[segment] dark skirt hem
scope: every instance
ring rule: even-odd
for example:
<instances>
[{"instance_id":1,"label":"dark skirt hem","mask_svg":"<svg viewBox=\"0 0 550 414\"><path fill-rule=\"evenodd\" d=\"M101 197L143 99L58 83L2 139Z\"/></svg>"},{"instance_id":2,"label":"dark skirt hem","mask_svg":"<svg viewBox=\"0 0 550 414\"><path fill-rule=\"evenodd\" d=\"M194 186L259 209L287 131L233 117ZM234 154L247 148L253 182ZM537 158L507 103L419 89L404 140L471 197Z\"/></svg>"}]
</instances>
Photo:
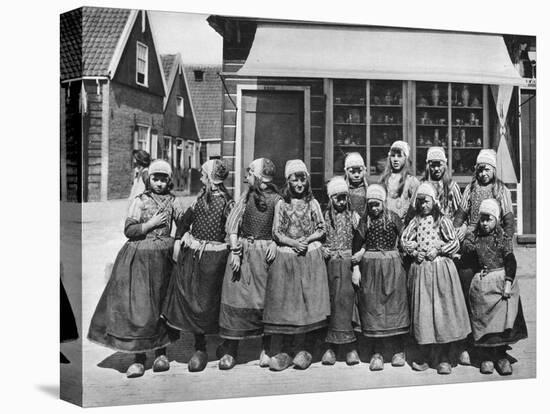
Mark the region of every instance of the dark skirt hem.
<instances>
[{"instance_id":1,"label":"dark skirt hem","mask_svg":"<svg viewBox=\"0 0 550 414\"><path fill-rule=\"evenodd\" d=\"M379 331L363 330L362 333L365 337L374 338L380 338L389 337L406 334L410 332L410 325L405 327L392 329L390 330Z\"/></svg>"},{"instance_id":2,"label":"dark skirt hem","mask_svg":"<svg viewBox=\"0 0 550 414\"><path fill-rule=\"evenodd\" d=\"M241 331L228 329L224 328L220 328L219 332L219 336L224 339L237 340L248 339L262 337L264 329L263 328L252 331Z\"/></svg>"},{"instance_id":3,"label":"dark skirt hem","mask_svg":"<svg viewBox=\"0 0 550 414\"><path fill-rule=\"evenodd\" d=\"M325 320L320 321L306 325L299 326L293 325L273 324L265 323L264 328L264 334L297 334L310 332L327 326L329 321Z\"/></svg>"},{"instance_id":4,"label":"dark skirt hem","mask_svg":"<svg viewBox=\"0 0 550 414\"><path fill-rule=\"evenodd\" d=\"M515 320L513 328L507 330L503 332L493 333L486 334L477 341L474 341L474 346L487 348L492 347L496 347L514 344L519 341L527 338L528 336L527 328L523 313L523 310L520 299L518 308L518 312Z\"/></svg>"},{"instance_id":5,"label":"dark skirt hem","mask_svg":"<svg viewBox=\"0 0 550 414\"><path fill-rule=\"evenodd\" d=\"M92 343L120 352L127 353L140 353L157 350L165 347L179 339L179 334L173 333L168 333L164 338L144 339L120 339L108 334L102 335L89 332L87 338Z\"/></svg>"},{"instance_id":6,"label":"dark skirt hem","mask_svg":"<svg viewBox=\"0 0 550 414\"><path fill-rule=\"evenodd\" d=\"M415 339L417 344L420 345L441 344L445 344L460 341L468 337L469 334L465 335L462 335L458 337L454 338L439 339L435 339L431 341L423 341L421 342L416 339L416 336Z\"/></svg>"},{"instance_id":7,"label":"dark skirt hem","mask_svg":"<svg viewBox=\"0 0 550 414\"><path fill-rule=\"evenodd\" d=\"M221 336L227 339L241 339L260 336L263 334L263 324L262 320L263 316L263 309L243 308L238 308L222 303L221 302L219 322L220 329L219 331Z\"/></svg>"},{"instance_id":8,"label":"dark skirt hem","mask_svg":"<svg viewBox=\"0 0 550 414\"><path fill-rule=\"evenodd\" d=\"M202 335L217 335L219 332L219 328L213 328L213 327L206 329L200 329L196 328L190 323L185 324L177 325L169 321L163 313L162 317L165 321L166 325L173 329L183 333L188 333Z\"/></svg>"},{"instance_id":9,"label":"dark skirt hem","mask_svg":"<svg viewBox=\"0 0 550 414\"><path fill-rule=\"evenodd\" d=\"M326 337L325 342L333 344L343 344L352 343L357 341L354 331L335 331L329 329Z\"/></svg>"}]
</instances>

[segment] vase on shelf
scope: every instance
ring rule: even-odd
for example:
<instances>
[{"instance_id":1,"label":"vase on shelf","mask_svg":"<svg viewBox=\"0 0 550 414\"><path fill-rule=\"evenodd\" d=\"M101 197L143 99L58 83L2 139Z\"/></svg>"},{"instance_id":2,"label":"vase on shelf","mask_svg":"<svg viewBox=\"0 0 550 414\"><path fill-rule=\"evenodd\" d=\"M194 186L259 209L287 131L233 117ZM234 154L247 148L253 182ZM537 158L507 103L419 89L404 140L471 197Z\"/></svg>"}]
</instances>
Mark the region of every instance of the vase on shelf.
<instances>
[{"instance_id":1,"label":"vase on shelf","mask_svg":"<svg viewBox=\"0 0 550 414\"><path fill-rule=\"evenodd\" d=\"M440 141L439 128L435 128L434 131L434 145L440 146Z\"/></svg>"},{"instance_id":2,"label":"vase on shelf","mask_svg":"<svg viewBox=\"0 0 550 414\"><path fill-rule=\"evenodd\" d=\"M462 90L461 95L463 106L468 106L469 103L470 93L467 85L464 85Z\"/></svg>"},{"instance_id":3,"label":"vase on shelf","mask_svg":"<svg viewBox=\"0 0 550 414\"><path fill-rule=\"evenodd\" d=\"M384 104L387 105L392 105L393 103L393 98L390 90L387 90L385 95L384 98Z\"/></svg>"},{"instance_id":4,"label":"vase on shelf","mask_svg":"<svg viewBox=\"0 0 550 414\"><path fill-rule=\"evenodd\" d=\"M439 106L440 92L437 82L432 89L431 93L432 101L433 106Z\"/></svg>"}]
</instances>

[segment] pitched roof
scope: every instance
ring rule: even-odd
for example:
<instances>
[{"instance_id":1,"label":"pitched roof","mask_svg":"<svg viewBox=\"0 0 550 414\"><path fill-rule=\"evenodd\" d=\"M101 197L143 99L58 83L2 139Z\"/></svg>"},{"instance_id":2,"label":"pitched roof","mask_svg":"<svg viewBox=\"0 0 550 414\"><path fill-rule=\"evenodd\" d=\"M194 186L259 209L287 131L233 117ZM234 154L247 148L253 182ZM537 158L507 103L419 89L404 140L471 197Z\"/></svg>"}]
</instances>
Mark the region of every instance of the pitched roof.
<instances>
[{"instance_id":1,"label":"pitched roof","mask_svg":"<svg viewBox=\"0 0 550 414\"><path fill-rule=\"evenodd\" d=\"M161 58L163 69L165 80L168 86L168 81L169 83L171 71L173 66L176 62L177 55L175 54L162 54Z\"/></svg>"},{"instance_id":2,"label":"pitched roof","mask_svg":"<svg viewBox=\"0 0 550 414\"><path fill-rule=\"evenodd\" d=\"M221 120L222 112L222 83L218 75L221 70L221 66L191 65L185 65L184 67L190 92L192 99L194 112L200 133L201 140L221 139L222 131L222 124ZM195 81L194 70L201 70L204 72L203 81Z\"/></svg>"},{"instance_id":3,"label":"pitched roof","mask_svg":"<svg viewBox=\"0 0 550 414\"><path fill-rule=\"evenodd\" d=\"M60 68L61 80L73 79L85 76L109 76L109 68L119 42L132 11L128 9L84 7L62 14L60 20Z\"/></svg>"}]
</instances>

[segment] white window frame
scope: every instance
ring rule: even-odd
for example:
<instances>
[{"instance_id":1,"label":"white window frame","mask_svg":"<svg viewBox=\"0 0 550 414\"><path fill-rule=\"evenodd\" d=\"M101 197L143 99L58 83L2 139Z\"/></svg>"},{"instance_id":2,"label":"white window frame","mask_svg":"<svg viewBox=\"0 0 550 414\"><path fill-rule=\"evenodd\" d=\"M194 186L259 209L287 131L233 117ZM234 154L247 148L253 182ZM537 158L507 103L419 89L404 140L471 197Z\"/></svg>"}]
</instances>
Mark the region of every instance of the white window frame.
<instances>
[{"instance_id":1,"label":"white window frame","mask_svg":"<svg viewBox=\"0 0 550 414\"><path fill-rule=\"evenodd\" d=\"M176 167L176 168L181 169L184 167L185 147L184 140L181 138L176 138L174 148L174 163ZM180 155L179 164L178 163L177 152L179 148L181 151Z\"/></svg>"},{"instance_id":2,"label":"white window frame","mask_svg":"<svg viewBox=\"0 0 550 414\"><path fill-rule=\"evenodd\" d=\"M145 146L144 148L140 148L150 153L151 143L151 127L147 125L139 124L137 124L138 130L135 131L134 136L134 149L140 149L139 144L139 129L142 128L147 130L145 140L140 142L144 142Z\"/></svg>"},{"instance_id":3,"label":"white window frame","mask_svg":"<svg viewBox=\"0 0 550 414\"><path fill-rule=\"evenodd\" d=\"M177 96L176 99L176 112L179 117L184 118L185 104L184 98L181 96Z\"/></svg>"},{"instance_id":4,"label":"white window frame","mask_svg":"<svg viewBox=\"0 0 550 414\"><path fill-rule=\"evenodd\" d=\"M150 156L151 154L151 159L157 159L158 157L158 133L151 133L151 137L150 135L151 141L151 149Z\"/></svg>"},{"instance_id":5,"label":"white window frame","mask_svg":"<svg viewBox=\"0 0 550 414\"><path fill-rule=\"evenodd\" d=\"M171 163L173 155L172 152L172 138L169 136L164 136L162 137L161 146L161 154L159 155L163 156L163 160L164 159L170 163ZM164 158L164 152L166 148L166 158Z\"/></svg>"},{"instance_id":6,"label":"white window frame","mask_svg":"<svg viewBox=\"0 0 550 414\"><path fill-rule=\"evenodd\" d=\"M138 41L136 43L136 83L139 85L143 86L148 87L148 46ZM145 69L143 73L144 77L144 81L142 82L139 81L139 74L143 72L139 72L139 66L140 60L144 60L140 58L140 53L139 55L140 47L144 48L145 52L145 60L144 58Z\"/></svg>"}]
</instances>

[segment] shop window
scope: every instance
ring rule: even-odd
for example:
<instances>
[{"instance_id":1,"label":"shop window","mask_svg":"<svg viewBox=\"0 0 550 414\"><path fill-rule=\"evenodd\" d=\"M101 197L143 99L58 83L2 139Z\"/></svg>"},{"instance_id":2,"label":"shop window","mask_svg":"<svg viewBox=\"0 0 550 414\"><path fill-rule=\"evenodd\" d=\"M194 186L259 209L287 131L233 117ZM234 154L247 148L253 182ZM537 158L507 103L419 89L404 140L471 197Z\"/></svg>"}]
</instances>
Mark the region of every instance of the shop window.
<instances>
[{"instance_id":1,"label":"shop window","mask_svg":"<svg viewBox=\"0 0 550 414\"><path fill-rule=\"evenodd\" d=\"M366 161L368 170L371 175L380 175L384 172L387 156L392 143L397 140L403 140L406 136L404 122L405 115L404 100L403 98L405 93L403 81L370 81L368 90L369 96L368 119L369 126L368 133L369 148L368 148Z\"/></svg>"},{"instance_id":2,"label":"shop window","mask_svg":"<svg viewBox=\"0 0 550 414\"><path fill-rule=\"evenodd\" d=\"M418 176L424 173L427 150L430 146L440 146L445 149L452 174L468 176L472 174L477 156L480 150L488 145L487 131L484 122L486 118L485 109L486 86L476 84L456 84L428 82L416 82L416 91L415 144L416 172Z\"/></svg>"},{"instance_id":3,"label":"shop window","mask_svg":"<svg viewBox=\"0 0 550 414\"><path fill-rule=\"evenodd\" d=\"M143 86L148 86L148 47L140 42L137 42L136 61L136 83Z\"/></svg>"},{"instance_id":4,"label":"shop window","mask_svg":"<svg viewBox=\"0 0 550 414\"><path fill-rule=\"evenodd\" d=\"M366 162L368 174L376 180L384 171L390 145L397 140L403 140L409 143L411 150L411 160L413 173L419 176L424 174L427 149L431 146L440 146L445 149L452 174L462 182L466 182L472 173L479 150L488 147L488 85L436 82L423 82L384 80L334 80L332 84L332 109L333 121L332 130L333 174L343 174L345 156L351 152L359 152Z\"/></svg>"}]
</instances>

